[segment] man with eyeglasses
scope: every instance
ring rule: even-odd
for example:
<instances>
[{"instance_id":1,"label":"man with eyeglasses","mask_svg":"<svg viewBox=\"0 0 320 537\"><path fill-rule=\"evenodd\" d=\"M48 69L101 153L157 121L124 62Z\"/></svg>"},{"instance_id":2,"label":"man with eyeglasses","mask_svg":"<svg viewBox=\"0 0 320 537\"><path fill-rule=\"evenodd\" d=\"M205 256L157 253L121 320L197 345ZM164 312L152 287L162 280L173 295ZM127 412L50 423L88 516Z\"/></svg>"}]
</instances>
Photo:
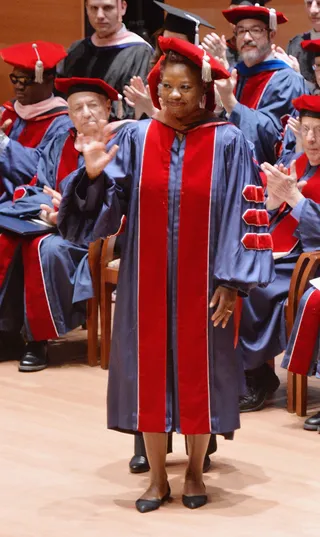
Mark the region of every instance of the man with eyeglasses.
<instances>
[{"instance_id":1,"label":"man with eyeglasses","mask_svg":"<svg viewBox=\"0 0 320 537\"><path fill-rule=\"evenodd\" d=\"M292 155L290 167L274 166L268 163L261 164L267 178L267 207L270 211L270 231L273 241L273 252L276 276L275 280L264 289L254 289L248 298L243 299L243 307L238 350L245 366L248 391L247 396L241 399L240 408L242 412L260 410L264 405L269 393L275 391L279 383L267 362L285 350L287 345L285 318L285 308L292 274L300 254L320 249L320 100L318 96L303 95L292 102L299 115L302 151L299 155ZM320 311L317 296L312 298L309 304L305 301L305 312L304 325L299 326L304 333L303 345L293 335L290 340L283 366L288 366L291 359L290 370L297 373L307 372L314 356L313 352L317 345L316 337L318 333L318 326L314 323ZM316 419L309 418L307 425L315 430L320 426L320 413ZM297 325L293 334L297 335ZM299 345L295 349L295 342Z\"/></svg>"},{"instance_id":2,"label":"man with eyeglasses","mask_svg":"<svg viewBox=\"0 0 320 537\"><path fill-rule=\"evenodd\" d=\"M133 76L139 76L145 80L149 70L149 64L154 51L149 43L133 32L128 31L122 21L127 9L127 2L123 0L85 0L86 11L90 24L94 30L93 35L71 45L66 58L59 67L59 77L90 77L103 79L113 86L119 94L123 93L124 87L130 85L130 81ZM134 118L135 110L123 101L120 110L118 105L113 104L110 120L125 118Z\"/></svg>"},{"instance_id":3,"label":"man with eyeglasses","mask_svg":"<svg viewBox=\"0 0 320 537\"><path fill-rule=\"evenodd\" d=\"M225 81L217 81L216 86L230 121L240 128L248 140L252 142L255 148L256 159L260 163L267 161L273 164L277 159L286 121L293 112L292 99L307 92L304 79L283 61L275 58L272 52L272 42L275 36L277 24L285 23L287 19L283 14L274 10L258 6L241 6L230 10L224 10L223 14L228 21L235 25L235 33L237 49L241 55L242 62L238 63L232 73L232 77Z\"/></svg>"},{"instance_id":4,"label":"man with eyeglasses","mask_svg":"<svg viewBox=\"0 0 320 537\"><path fill-rule=\"evenodd\" d=\"M304 0L305 7L311 26L311 30L297 35L290 40L287 49L287 53L296 57L299 63L302 76L310 83L314 83L314 71L313 73L314 57L313 52L301 47L302 41L309 40L315 40L320 39L320 0Z\"/></svg>"},{"instance_id":5,"label":"man with eyeglasses","mask_svg":"<svg viewBox=\"0 0 320 537\"><path fill-rule=\"evenodd\" d=\"M37 236L25 236L12 232L2 232L0 236L0 360L13 358L19 361L19 370L23 372L33 372L43 370L48 364L47 340L56 339L84 323L86 318L86 302L94 295L88 263L88 245L84 239L79 246L63 239L55 228L49 227L56 223L63 185L67 182L68 176L83 165L82 146L84 137L87 142L108 123L112 101L118 99L118 93L110 86L100 79L56 79L57 89L67 94L69 113L74 127L56 135L47 145L40 158L33 184L16 188L14 195L14 203L0 205L0 219L11 215L13 221L24 219L42 219L49 225L47 233ZM26 345L19 333L24 326ZM118 128L120 124L113 123L114 130Z\"/></svg>"},{"instance_id":6,"label":"man with eyeglasses","mask_svg":"<svg viewBox=\"0 0 320 537\"><path fill-rule=\"evenodd\" d=\"M0 56L7 63L13 66L13 72L9 75L13 86L14 94L14 99L3 104L0 116L0 204L7 201L11 200L16 186L29 183L35 175L39 159L45 147L55 135L68 129L71 125L68 115L67 103L64 99L53 96L53 88L55 76L55 65L66 56L65 50L61 45L40 41L14 45L0 50Z\"/></svg>"}]
</instances>

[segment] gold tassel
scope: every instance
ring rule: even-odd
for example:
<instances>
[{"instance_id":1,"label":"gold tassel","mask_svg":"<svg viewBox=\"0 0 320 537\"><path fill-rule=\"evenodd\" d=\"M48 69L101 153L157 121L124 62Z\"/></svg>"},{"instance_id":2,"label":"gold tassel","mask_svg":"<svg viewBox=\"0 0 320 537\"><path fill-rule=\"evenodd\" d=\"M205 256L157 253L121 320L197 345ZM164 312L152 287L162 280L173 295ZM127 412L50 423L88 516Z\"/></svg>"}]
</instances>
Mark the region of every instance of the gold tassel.
<instances>
[{"instance_id":1,"label":"gold tassel","mask_svg":"<svg viewBox=\"0 0 320 537\"><path fill-rule=\"evenodd\" d=\"M202 64L202 79L205 83L209 83L212 82L212 72L210 62L210 58L205 52L203 57Z\"/></svg>"},{"instance_id":2,"label":"gold tassel","mask_svg":"<svg viewBox=\"0 0 320 537\"><path fill-rule=\"evenodd\" d=\"M35 66L35 82L41 84L43 83L43 79L44 67L43 63L41 60L38 50L37 44L34 43L32 46L37 56L37 60Z\"/></svg>"}]
</instances>

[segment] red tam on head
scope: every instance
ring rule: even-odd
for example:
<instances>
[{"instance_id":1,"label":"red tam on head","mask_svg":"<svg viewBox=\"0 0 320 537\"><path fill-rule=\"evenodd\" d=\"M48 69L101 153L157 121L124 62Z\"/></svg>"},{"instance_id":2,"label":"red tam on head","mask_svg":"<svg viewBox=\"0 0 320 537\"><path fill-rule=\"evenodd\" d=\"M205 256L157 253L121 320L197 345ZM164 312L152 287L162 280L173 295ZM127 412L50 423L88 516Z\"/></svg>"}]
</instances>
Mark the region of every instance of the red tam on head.
<instances>
[{"instance_id":1,"label":"red tam on head","mask_svg":"<svg viewBox=\"0 0 320 537\"><path fill-rule=\"evenodd\" d=\"M35 72L35 81L40 83L43 81L42 76L44 71L52 69L63 59L68 55L62 45L43 41L36 41L34 42L20 43L0 50L0 57L7 63L21 69Z\"/></svg>"},{"instance_id":2,"label":"red tam on head","mask_svg":"<svg viewBox=\"0 0 320 537\"><path fill-rule=\"evenodd\" d=\"M287 22L288 20L282 12L277 12L272 8L270 9L265 7L257 6L240 6L233 9L223 10L222 13L227 20L229 22L235 25L239 22L244 19L254 19L261 20L266 23L268 27L272 30L276 30L278 24L282 24Z\"/></svg>"},{"instance_id":3,"label":"red tam on head","mask_svg":"<svg viewBox=\"0 0 320 537\"><path fill-rule=\"evenodd\" d=\"M313 112L320 114L320 96L310 95L305 94L297 98L292 101L293 105L299 112L303 110L305 110Z\"/></svg>"},{"instance_id":4,"label":"red tam on head","mask_svg":"<svg viewBox=\"0 0 320 537\"><path fill-rule=\"evenodd\" d=\"M74 77L70 78L57 78L55 81L55 86L57 90L64 94L68 96L68 97L74 93L90 91L96 93L103 94L109 99L113 101L117 101L122 98L114 88L107 84L104 80L100 79L92 78L87 78Z\"/></svg>"}]
</instances>

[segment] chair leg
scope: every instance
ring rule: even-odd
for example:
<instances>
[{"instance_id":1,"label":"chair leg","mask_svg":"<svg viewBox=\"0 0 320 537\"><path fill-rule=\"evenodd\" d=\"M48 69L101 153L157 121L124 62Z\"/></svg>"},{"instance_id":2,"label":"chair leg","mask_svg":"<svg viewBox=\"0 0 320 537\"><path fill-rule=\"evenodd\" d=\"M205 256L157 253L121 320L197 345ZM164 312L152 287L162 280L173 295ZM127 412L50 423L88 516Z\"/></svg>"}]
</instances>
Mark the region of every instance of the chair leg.
<instances>
[{"instance_id":1,"label":"chair leg","mask_svg":"<svg viewBox=\"0 0 320 537\"><path fill-rule=\"evenodd\" d=\"M307 404L308 382L308 377L304 375L296 375L296 411L297 415L302 417L307 415Z\"/></svg>"},{"instance_id":2,"label":"chair leg","mask_svg":"<svg viewBox=\"0 0 320 537\"><path fill-rule=\"evenodd\" d=\"M111 342L112 304L112 296L113 286L109 284L105 283L101 285L101 356L100 361L102 370L108 368Z\"/></svg>"},{"instance_id":3,"label":"chair leg","mask_svg":"<svg viewBox=\"0 0 320 537\"><path fill-rule=\"evenodd\" d=\"M293 373L288 371L287 374L287 411L290 413L295 413L296 409L296 375Z\"/></svg>"},{"instance_id":4,"label":"chair leg","mask_svg":"<svg viewBox=\"0 0 320 537\"><path fill-rule=\"evenodd\" d=\"M92 299L88 300L87 305L87 321L86 321L88 333L87 335L88 355L88 362L89 366L93 367L98 365L98 312L99 304L98 297L93 297Z\"/></svg>"}]
</instances>

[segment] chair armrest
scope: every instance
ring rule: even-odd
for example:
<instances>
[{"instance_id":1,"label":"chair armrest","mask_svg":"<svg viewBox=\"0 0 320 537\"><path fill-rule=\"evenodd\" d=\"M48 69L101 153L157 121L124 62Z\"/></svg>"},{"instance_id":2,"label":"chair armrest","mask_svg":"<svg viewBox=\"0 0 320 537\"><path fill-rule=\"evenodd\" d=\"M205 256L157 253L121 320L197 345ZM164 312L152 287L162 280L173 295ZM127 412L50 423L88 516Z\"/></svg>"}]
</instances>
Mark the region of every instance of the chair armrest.
<instances>
[{"instance_id":1,"label":"chair armrest","mask_svg":"<svg viewBox=\"0 0 320 537\"><path fill-rule=\"evenodd\" d=\"M315 275L320 266L320 251L310 252L301 254L297 262L291 278L288 300L288 304L286 312L286 316L287 334L290 335L294 322L300 299L308 287L310 281Z\"/></svg>"}]
</instances>

